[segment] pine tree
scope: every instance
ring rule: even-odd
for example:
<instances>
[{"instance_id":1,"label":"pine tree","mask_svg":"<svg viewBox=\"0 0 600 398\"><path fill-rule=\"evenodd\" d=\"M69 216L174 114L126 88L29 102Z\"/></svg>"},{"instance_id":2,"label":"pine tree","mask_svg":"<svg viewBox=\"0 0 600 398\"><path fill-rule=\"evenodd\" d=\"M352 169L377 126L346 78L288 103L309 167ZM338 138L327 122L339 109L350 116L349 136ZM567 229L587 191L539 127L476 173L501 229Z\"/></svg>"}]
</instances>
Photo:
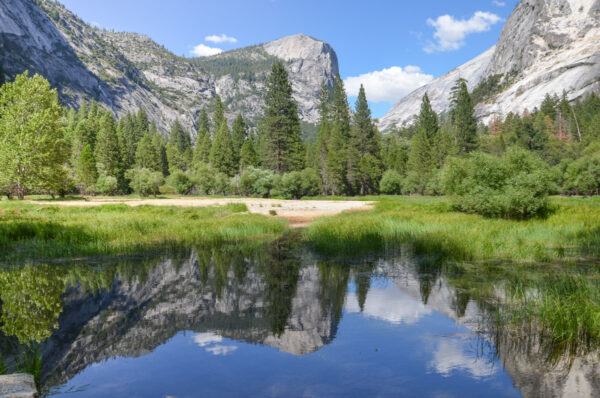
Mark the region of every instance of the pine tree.
<instances>
[{"instance_id":1,"label":"pine tree","mask_svg":"<svg viewBox=\"0 0 600 398\"><path fill-rule=\"evenodd\" d=\"M182 126L178 120L176 120L171 129L169 139L169 143L173 145L182 156L186 149L191 148L191 139L189 133L185 132Z\"/></svg>"},{"instance_id":2,"label":"pine tree","mask_svg":"<svg viewBox=\"0 0 600 398\"><path fill-rule=\"evenodd\" d=\"M216 170L229 176L235 175L237 168L234 157L233 144L230 131L225 120L223 120L220 128L214 138L212 149L210 155L210 165Z\"/></svg>"},{"instance_id":3,"label":"pine tree","mask_svg":"<svg viewBox=\"0 0 600 398\"><path fill-rule=\"evenodd\" d=\"M328 177L327 168L327 161L328 147L330 138L331 126L330 118L331 96L331 92L323 81L319 96L319 124L317 132L317 137L315 147L315 166L318 171L323 183L323 189L325 193L330 193L331 185L327 178Z\"/></svg>"},{"instance_id":4,"label":"pine tree","mask_svg":"<svg viewBox=\"0 0 600 398\"><path fill-rule=\"evenodd\" d=\"M242 146L240 156L240 167L242 170L250 166L256 167L259 163L258 156L255 149L252 139L247 139Z\"/></svg>"},{"instance_id":5,"label":"pine tree","mask_svg":"<svg viewBox=\"0 0 600 398\"><path fill-rule=\"evenodd\" d=\"M155 146L151 137L150 133L146 133L142 138L137 146L135 160L136 158L135 164L137 168L145 168L154 171L162 171L160 160L160 154Z\"/></svg>"},{"instance_id":6,"label":"pine tree","mask_svg":"<svg viewBox=\"0 0 600 398\"><path fill-rule=\"evenodd\" d=\"M177 169L185 171L189 168L192 155L191 154L191 140L190 135L186 133L178 120L176 120L171 129L168 143L166 147L166 152L169 166L169 170Z\"/></svg>"},{"instance_id":7,"label":"pine tree","mask_svg":"<svg viewBox=\"0 0 600 398\"><path fill-rule=\"evenodd\" d=\"M345 192L347 188L348 158L348 143L350 136L350 115L347 98L342 79L338 75L334 83L332 94L331 105L329 109L329 114L331 126L329 132L329 138L327 142L327 150L324 185L328 186L331 194L341 194Z\"/></svg>"},{"instance_id":8,"label":"pine tree","mask_svg":"<svg viewBox=\"0 0 600 398\"><path fill-rule=\"evenodd\" d=\"M303 169L305 156L297 105L292 96L292 86L288 79L288 75L282 63L278 62L273 65L271 74L266 82L267 90L265 97L264 117L261 121L262 161L264 166L278 173Z\"/></svg>"},{"instance_id":9,"label":"pine tree","mask_svg":"<svg viewBox=\"0 0 600 398\"><path fill-rule=\"evenodd\" d=\"M477 122L474 113L474 105L465 80L460 78L453 90L452 106L451 115L452 123L456 132L457 146L462 153L468 153L477 149L479 145L477 131Z\"/></svg>"},{"instance_id":10,"label":"pine tree","mask_svg":"<svg viewBox=\"0 0 600 398\"><path fill-rule=\"evenodd\" d=\"M232 137L235 163L238 165L240 161L241 149L247 138L247 127L245 123L241 114L239 114L235 120L232 127Z\"/></svg>"},{"instance_id":11,"label":"pine tree","mask_svg":"<svg viewBox=\"0 0 600 398\"><path fill-rule=\"evenodd\" d=\"M86 145L82 150L80 155L77 160L75 175L76 184L80 192L85 194L89 192L90 188L94 186L97 176L96 162L90 145Z\"/></svg>"},{"instance_id":12,"label":"pine tree","mask_svg":"<svg viewBox=\"0 0 600 398\"><path fill-rule=\"evenodd\" d=\"M118 181L122 181L124 172L121 166L121 154L115 122L114 116L108 111L103 113L99 123L99 127L94 155L96 160L97 169L100 175L116 177Z\"/></svg>"},{"instance_id":13,"label":"pine tree","mask_svg":"<svg viewBox=\"0 0 600 398\"><path fill-rule=\"evenodd\" d=\"M220 96L216 94L215 103L215 109L213 115L213 125L214 125L216 130L218 130L213 133L213 137L215 135L221 127L223 122L225 121L226 123L225 110L225 106L222 101Z\"/></svg>"},{"instance_id":14,"label":"pine tree","mask_svg":"<svg viewBox=\"0 0 600 398\"><path fill-rule=\"evenodd\" d=\"M348 181L353 188L362 195L376 191L382 174L381 146L379 133L371 118L371 114L366 97L364 87L361 85L356 105L354 117L354 121L349 143L348 154Z\"/></svg>"},{"instance_id":15,"label":"pine tree","mask_svg":"<svg viewBox=\"0 0 600 398\"><path fill-rule=\"evenodd\" d=\"M164 138L158 132L155 124L152 122L150 129L150 137L151 135L153 145L158 155L159 168L165 178L169 173L169 166L168 159L166 151L166 143Z\"/></svg>"},{"instance_id":16,"label":"pine tree","mask_svg":"<svg viewBox=\"0 0 600 398\"><path fill-rule=\"evenodd\" d=\"M425 94L422 102L417 124L417 134L413 137L408 162L408 172L414 174L419 182L419 191L423 192L428 180L436 166L435 145L435 139L439 129L437 116L432 107L428 95Z\"/></svg>"}]
</instances>

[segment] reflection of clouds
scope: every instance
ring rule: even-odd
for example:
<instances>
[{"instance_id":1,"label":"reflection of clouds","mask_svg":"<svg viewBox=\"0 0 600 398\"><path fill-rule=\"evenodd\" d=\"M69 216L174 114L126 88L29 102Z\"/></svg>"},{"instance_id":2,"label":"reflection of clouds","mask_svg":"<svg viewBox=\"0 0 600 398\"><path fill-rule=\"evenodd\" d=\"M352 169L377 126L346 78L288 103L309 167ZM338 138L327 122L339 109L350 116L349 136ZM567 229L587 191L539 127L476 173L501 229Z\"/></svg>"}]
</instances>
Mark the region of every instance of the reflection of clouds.
<instances>
[{"instance_id":1,"label":"reflection of clouds","mask_svg":"<svg viewBox=\"0 0 600 398\"><path fill-rule=\"evenodd\" d=\"M200 347L204 347L211 344L220 342L224 339L220 336L213 333L196 333L193 337L194 342Z\"/></svg>"},{"instance_id":2,"label":"reflection of clouds","mask_svg":"<svg viewBox=\"0 0 600 398\"><path fill-rule=\"evenodd\" d=\"M400 290L394 285L381 286L383 287L372 286L368 293L363 312L365 315L398 324L402 323L411 324L415 323L422 317L432 312L419 300ZM353 293L347 294L345 309L349 312L360 312L357 295Z\"/></svg>"},{"instance_id":3,"label":"reflection of clouds","mask_svg":"<svg viewBox=\"0 0 600 398\"><path fill-rule=\"evenodd\" d=\"M469 373L475 378L492 376L497 370L493 362L490 362L483 357L477 357L471 353L465 352L466 341L459 339L445 339L440 341L437 348L434 352L433 360L428 364L434 371L446 377L450 375L454 371L464 371Z\"/></svg>"},{"instance_id":4,"label":"reflection of clouds","mask_svg":"<svg viewBox=\"0 0 600 398\"><path fill-rule=\"evenodd\" d=\"M205 351L217 356L222 356L227 355L235 351L239 347L232 345L226 345L216 344L223 341L223 337L218 335L214 333L197 333L193 335L193 341L200 347L206 347Z\"/></svg>"},{"instance_id":5,"label":"reflection of clouds","mask_svg":"<svg viewBox=\"0 0 600 398\"><path fill-rule=\"evenodd\" d=\"M215 345L216 346L206 348L206 351L213 354L214 355L227 355L233 352L238 348L237 346L233 346Z\"/></svg>"}]
</instances>

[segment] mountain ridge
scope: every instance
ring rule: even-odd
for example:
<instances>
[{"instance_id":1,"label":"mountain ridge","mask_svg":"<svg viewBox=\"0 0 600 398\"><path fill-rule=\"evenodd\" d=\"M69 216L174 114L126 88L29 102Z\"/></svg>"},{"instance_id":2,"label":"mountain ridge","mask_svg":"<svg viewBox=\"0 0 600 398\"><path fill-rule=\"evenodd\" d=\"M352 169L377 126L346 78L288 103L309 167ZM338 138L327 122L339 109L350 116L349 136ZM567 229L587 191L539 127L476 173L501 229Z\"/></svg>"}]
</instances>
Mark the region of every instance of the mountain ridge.
<instances>
[{"instance_id":1,"label":"mountain ridge","mask_svg":"<svg viewBox=\"0 0 600 398\"><path fill-rule=\"evenodd\" d=\"M85 100L95 99L117 115L144 109L162 132L167 132L174 120L179 120L186 129L193 134L201 108L210 107L218 93L228 106L227 116L230 121L240 112L253 125L262 113L264 83L273 62L282 61L288 70L298 103L301 120L314 124L318 118L317 104L318 92L323 81L332 87L334 78L339 72L337 57L333 48L328 44L301 34L282 38L269 43L247 47L204 58L186 58L175 55L146 35L137 33L109 31L91 27L66 8L48 0L5 0L0 5L0 48L5 72L13 76L26 70L45 76L58 91L64 104L77 107ZM219 72L225 69L218 61L229 57L237 57L241 68L246 67L252 72L247 75ZM293 48L300 43L312 45L308 50L296 54L305 58L290 57L283 59L285 51L276 52L279 56L270 55L266 48L276 51L281 47Z\"/></svg>"},{"instance_id":2,"label":"mountain ridge","mask_svg":"<svg viewBox=\"0 0 600 398\"><path fill-rule=\"evenodd\" d=\"M450 91L447 82L455 70L463 70L478 59L480 69L484 69L483 73L468 80L471 89L490 82L493 89L476 107L477 118L484 123L488 123L496 117L502 117L510 113L521 113L539 106L546 94L552 95L566 93L568 99L573 102L600 90L600 49L597 45L600 40L600 0L522 0L515 8L506 22L491 56L488 51L403 98L381 119L379 127L383 130L411 121L424 92L435 92L431 99L433 108L439 113L448 111Z\"/></svg>"}]
</instances>

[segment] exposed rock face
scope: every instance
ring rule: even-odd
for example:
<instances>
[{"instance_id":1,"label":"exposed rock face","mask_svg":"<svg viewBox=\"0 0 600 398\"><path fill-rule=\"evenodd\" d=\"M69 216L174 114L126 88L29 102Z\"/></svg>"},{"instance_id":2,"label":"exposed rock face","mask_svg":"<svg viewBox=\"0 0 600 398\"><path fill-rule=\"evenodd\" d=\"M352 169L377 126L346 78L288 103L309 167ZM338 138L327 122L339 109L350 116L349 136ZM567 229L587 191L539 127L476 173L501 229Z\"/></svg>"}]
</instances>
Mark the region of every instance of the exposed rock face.
<instances>
[{"instance_id":1,"label":"exposed rock face","mask_svg":"<svg viewBox=\"0 0 600 398\"><path fill-rule=\"evenodd\" d=\"M396 125L400 126L405 123L411 123L419 112L422 99L425 93L428 94L434 110L439 113L448 110L450 106L450 101L449 94L457 79L462 78L466 79L470 90L472 90L480 81L495 51L495 47L493 47L478 57L413 92L399 101L380 121L379 128L383 131Z\"/></svg>"},{"instance_id":2,"label":"exposed rock face","mask_svg":"<svg viewBox=\"0 0 600 398\"><path fill-rule=\"evenodd\" d=\"M58 89L62 100L67 104L77 106L84 99L96 99L118 115L144 108L162 131L167 131L177 118L191 132L196 131L196 123L201 109L211 105L216 94L221 95L228 108L228 118L232 120L239 111L252 123L262 114L264 83L273 62L283 60L289 72L302 120L313 124L317 119L317 100L321 81L332 86L334 77L339 73L336 53L328 44L303 35L287 37L265 45L235 50L212 57L193 59L176 56L144 35L129 33L116 33L92 28L60 5L48 0L38 0L39 8L34 0L7 0L0 3L0 58L5 71L11 76L27 70L42 74ZM226 58L234 62L223 63Z\"/></svg>"},{"instance_id":3,"label":"exposed rock face","mask_svg":"<svg viewBox=\"0 0 600 398\"><path fill-rule=\"evenodd\" d=\"M484 69L483 73L466 77L472 87L478 85L484 78L499 77L505 89L494 94L477 107L477 114L481 121L488 122L495 116L506 116L509 112L520 113L526 109L531 110L541 104L545 95L561 94L565 91L569 100L574 101L600 89L600 0L523 0L515 9L507 21L492 55L488 52L457 69L460 70L477 61L479 70ZM415 112L415 102L421 102L417 95L411 94L399 102L382 120L380 127L384 129L408 120ZM422 92L435 92L434 108L438 111L448 110L449 91L443 83L451 77L446 75L419 89Z\"/></svg>"},{"instance_id":4,"label":"exposed rock face","mask_svg":"<svg viewBox=\"0 0 600 398\"><path fill-rule=\"evenodd\" d=\"M0 376L0 398L36 398L38 395L35 385L34 377L32 375L24 374L14 374L12 375Z\"/></svg>"}]
</instances>

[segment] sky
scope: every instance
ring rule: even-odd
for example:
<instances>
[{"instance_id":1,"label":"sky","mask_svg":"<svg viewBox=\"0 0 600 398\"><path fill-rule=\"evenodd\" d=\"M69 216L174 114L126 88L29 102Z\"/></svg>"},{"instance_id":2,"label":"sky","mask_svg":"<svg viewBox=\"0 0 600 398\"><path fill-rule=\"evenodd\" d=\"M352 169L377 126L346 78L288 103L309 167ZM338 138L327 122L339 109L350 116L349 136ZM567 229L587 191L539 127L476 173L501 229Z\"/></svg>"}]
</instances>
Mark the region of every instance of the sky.
<instances>
[{"instance_id":1,"label":"sky","mask_svg":"<svg viewBox=\"0 0 600 398\"><path fill-rule=\"evenodd\" d=\"M369 0L94 0L60 0L64 5L90 24L107 29L145 34L177 55L190 57L211 55L223 51L271 41L285 36L302 33L330 43L338 55L341 76L345 81L349 99L352 105L360 85L364 84L374 117L382 117L398 100L420 86L477 56L496 43L503 25L519 0Z\"/></svg>"}]
</instances>

